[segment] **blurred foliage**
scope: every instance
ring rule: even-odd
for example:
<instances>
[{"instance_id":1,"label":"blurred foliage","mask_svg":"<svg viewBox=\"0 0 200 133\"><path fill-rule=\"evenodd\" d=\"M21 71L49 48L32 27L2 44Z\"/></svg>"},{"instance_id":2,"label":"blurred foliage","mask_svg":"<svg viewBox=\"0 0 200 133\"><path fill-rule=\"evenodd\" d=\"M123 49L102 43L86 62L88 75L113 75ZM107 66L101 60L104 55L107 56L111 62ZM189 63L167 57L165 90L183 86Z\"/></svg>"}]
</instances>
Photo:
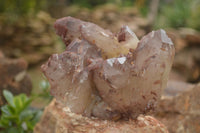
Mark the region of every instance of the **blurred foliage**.
<instances>
[{"instance_id":1,"label":"blurred foliage","mask_svg":"<svg viewBox=\"0 0 200 133\"><path fill-rule=\"evenodd\" d=\"M109 0L69 0L70 5L71 4L74 4L79 5L83 7L87 7L91 8L102 4L104 4Z\"/></svg>"},{"instance_id":2,"label":"blurred foliage","mask_svg":"<svg viewBox=\"0 0 200 133\"><path fill-rule=\"evenodd\" d=\"M23 15L27 14L31 12L36 12L40 10L45 7L46 1L44 0L0 0L0 13L6 13L19 15Z\"/></svg>"},{"instance_id":3,"label":"blurred foliage","mask_svg":"<svg viewBox=\"0 0 200 133\"><path fill-rule=\"evenodd\" d=\"M134 4L136 6L140 12L142 16L147 16L149 8L149 5L150 1L146 0L136 0Z\"/></svg>"},{"instance_id":4,"label":"blurred foliage","mask_svg":"<svg viewBox=\"0 0 200 133\"><path fill-rule=\"evenodd\" d=\"M96 1L92 0L68 0L70 4L75 4L85 7L94 8L92 7L98 6L104 4L110 3L117 4L121 6L133 6L134 4L134 2L139 1L146 1L144 0L94 0Z\"/></svg>"},{"instance_id":5,"label":"blurred foliage","mask_svg":"<svg viewBox=\"0 0 200 133\"><path fill-rule=\"evenodd\" d=\"M187 23L188 26L198 30L200 31L200 1L199 0L195 0L191 5L191 15L188 20Z\"/></svg>"},{"instance_id":6,"label":"blurred foliage","mask_svg":"<svg viewBox=\"0 0 200 133\"><path fill-rule=\"evenodd\" d=\"M38 96L42 98L44 98L50 101L53 99L53 96L50 95L50 86L49 82L45 79L46 80L42 80L40 83L40 89L42 90L42 94L41 92Z\"/></svg>"},{"instance_id":7,"label":"blurred foliage","mask_svg":"<svg viewBox=\"0 0 200 133\"><path fill-rule=\"evenodd\" d=\"M42 111L33 109L30 108L30 105L33 99L32 98L28 98L25 94L22 94L15 96L10 92L4 89L3 94L8 104L1 107L1 114L0 123L1 133L30 133L32 132L35 125L39 120L40 117L42 113Z\"/></svg>"},{"instance_id":8,"label":"blurred foliage","mask_svg":"<svg viewBox=\"0 0 200 133\"><path fill-rule=\"evenodd\" d=\"M157 27L170 27L174 28L185 27L190 27L195 29L200 30L200 1L198 0L184 0L186 1L178 0L174 0L170 2L161 1L160 11L159 14L157 22L155 25Z\"/></svg>"},{"instance_id":9,"label":"blurred foliage","mask_svg":"<svg viewBox=\"0 0 200 133\"><path fill-rule=\"evenodd\" d=\"M0 11L1 15L6 15L6 17L12 21L13 20L18 19L19 16L26 16L30 14L32 15L41 10L44 10L50 13L51 15L55 13L52 12L57 12L57 14L62 14L64 9L68 7L73 5L77 5L81 7L85 7L90 9L94 9L95 7L100 5L109 3L116 4L121 7L122 6L134 6L138 8L140 12L143 16L147 16L149 10L149 6L151 1L145 0L50 0L52 1L44 0L0 0ZM183 27L190 27L195 29L200 30L200 1L198 0L160 0L160 4L159 9L158 18L156 21L155 26L156 28L163 27L170 27L174 28ZM56 17L55 15L52 16Z\"/></svg>"},{"instance_id":10,"label":"blurred foliage","mask_svg":"<svg viewBox=\"0 0 200 133\"><path fill-rule=\"evenodd\" d=\"M2 22L2 19L9 23L10 23L14 22L23 17L32 16L38 12L42 9L45 9L46 3L48 1L44 0L0 0L0 18Z\"/></svg>"}]
</instances>

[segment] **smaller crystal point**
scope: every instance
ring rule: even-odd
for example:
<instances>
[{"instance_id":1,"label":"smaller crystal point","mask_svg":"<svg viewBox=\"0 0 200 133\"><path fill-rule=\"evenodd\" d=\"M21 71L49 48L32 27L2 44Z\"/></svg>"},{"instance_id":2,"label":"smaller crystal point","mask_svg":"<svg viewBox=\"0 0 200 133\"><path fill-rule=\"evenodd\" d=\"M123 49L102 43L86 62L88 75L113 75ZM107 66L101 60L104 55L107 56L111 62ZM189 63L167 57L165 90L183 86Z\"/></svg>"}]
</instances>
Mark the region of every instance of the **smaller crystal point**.
<instances>
[{"instance_id":1,"label":"smaller crystal point","mask_svg":"<svg viewBox=\"0 0 200 133\"><path fill-rule=\"evenodd\" d=\"M162 42L165 43L172 45L173 45L173 43L169 37L167 35L165 30L161 29L160 28Z\"/></svg>"},{"instance_id":2,"label":"smaller crystal point","mask_svg":"<svg viewBox=\"0 0 200 133\"><path fill-rule=\"evenodd\" d=\"M131 29L127 26L123 26L118 34L117 33L118 40L121 44L122 45L128 49L135 49L137 46L139 41L137 37L133 31L131 31Z\"/></svg>"}]
</instances>

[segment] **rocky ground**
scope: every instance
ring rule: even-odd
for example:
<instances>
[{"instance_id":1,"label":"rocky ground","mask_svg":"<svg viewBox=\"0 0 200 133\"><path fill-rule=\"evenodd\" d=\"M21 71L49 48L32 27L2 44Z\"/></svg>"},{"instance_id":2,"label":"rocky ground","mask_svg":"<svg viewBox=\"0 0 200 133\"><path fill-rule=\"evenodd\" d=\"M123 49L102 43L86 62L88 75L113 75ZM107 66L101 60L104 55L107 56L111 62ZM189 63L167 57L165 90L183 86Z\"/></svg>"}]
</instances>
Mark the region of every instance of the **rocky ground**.
<instances>
[{"instance_id":1,"label":"rocky ground","mask_svg":"<svg viewBox=\"0 0 200 133\"><path fill-rule=\"evenodd\" d=\"M199 98L200 84L197 84L193 85L178 81L171 81L168 86L165 90L165 92L159 104L156 112L154 115L155 119L156 118L166 125L170 133L185 133L183 132L192 133L196 133L200 132L200 111L199 113L200 107L200 102Z\"/></svg>"},{"instance_id":2,"label":"rocky ground","mask_svg":"<svg viewBox=\"0 0 200 133\"><path fill-rule=\"evenodd\" d=\"M12 59L4 57L3 53L0 50L0 105L1 107L4 103L5 105L5 100L3 96L3 90L5 89L10 91L15 95L22 93L29 95L31 94L32 85L30 77L27 73L26 71L28 66L27 62L23 59Z\"/></svg>"},{"instance_id":3,"label":"rocky ground","mask_svg":"<svg viewBox=\"0 0 200 133\"><path fill-rule=\"evenodd\" d=\"M0 30L0 43L1 41L0 50L4 53L6 57L17 58L23 58L28 62L29 66L36 65L38 65L40 62L45 60L50 54L54 52L58 52L61 49L62 45L58 43L59 39L55 34L53 29L53 25L54 19L50 17L47 13L43 12L39 12L36 16L32 17L21 18L12 24L6 22L5 18L0 18L1 19L0 24L1 25Z\"/></svg>"},{"instance_id":4,"label":"rocky ground","mask_svg":"<svg viewBox=\"0 0 200 133\"><path fill-rule=\"evenodd\" d=\"M144 115L139 116L136 120L128 120L130 121L124 120L116 121L102 120L95 118L89 118L69 112L63 107L58 103L54 99L49 106L45 108L44 114L40 122L36 126L34 132L36 133L40 133L44 132L49 133L67 133L71 132L82 133L151 133L168 133L168 132L165 126L160 122L154 118L150 116L142 116Z\"/></svg>"},{"instance_id":5,"label":"rocky ground","mask_svg":"<svg viewBox=\"0 0 200 133\"><path fill-rule=\"evenodd\" d=\"M154 117L148 116L138 116L137 120L123 121L123 120L115 122L95 119L91 118L91 119L77 115L73 113L68 112L67 110L54 100L46 108L40 122L36 125L35 130L36 133L41 133L45 131L48 133L61 132L67 133L68 132L84 132L82 131L89 132L97 132L105 133L103 132L109 133L112 131L121 132L125 131L126 132L140 133L149 132L164 133L168 131L171 133L196 133L200 132L200 111L199 113L200 105L200 101L198 97L200 89L200 84L194 85L178 81L170 81L170 82L163 95L161 100L158 105L157 109L152 113Z\"/></svg>"}]
</instances>

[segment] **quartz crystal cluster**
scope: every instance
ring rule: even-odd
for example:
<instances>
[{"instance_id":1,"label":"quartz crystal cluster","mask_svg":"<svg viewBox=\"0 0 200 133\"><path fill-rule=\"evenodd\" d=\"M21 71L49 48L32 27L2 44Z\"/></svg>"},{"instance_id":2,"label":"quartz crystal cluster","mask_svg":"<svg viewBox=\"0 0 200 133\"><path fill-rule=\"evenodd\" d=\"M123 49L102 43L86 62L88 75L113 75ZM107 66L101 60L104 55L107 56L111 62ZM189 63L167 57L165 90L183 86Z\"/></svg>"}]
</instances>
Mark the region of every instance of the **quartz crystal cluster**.
<instances>
[{"instance_id":1,"label":"quartz crystal cluster","mask_svg":"<svg viewBox=\"0 0 200 133\"><path fill-rule=\"evenodd\" d=\"M101 119L108 119L115 120L121 118L136 118L139 114L143 114L154 108L161 96L162 89L166 87L168 77L172 64L175 50L172 42L164 30L153 31L144 37L139 41L136 35L130 30L128 26L123 26L119 32L115 34L92 23L83 21L70 17L66 17L57 20L55 24L56 33L60 36L66 45L66 50L60 54L54 54L51 56L46 64L42 65L42 70L49 81L51 86L51 93L56 99L73 112L79 114L89 117L97 117Z\"/></svg>"}]
</instances>

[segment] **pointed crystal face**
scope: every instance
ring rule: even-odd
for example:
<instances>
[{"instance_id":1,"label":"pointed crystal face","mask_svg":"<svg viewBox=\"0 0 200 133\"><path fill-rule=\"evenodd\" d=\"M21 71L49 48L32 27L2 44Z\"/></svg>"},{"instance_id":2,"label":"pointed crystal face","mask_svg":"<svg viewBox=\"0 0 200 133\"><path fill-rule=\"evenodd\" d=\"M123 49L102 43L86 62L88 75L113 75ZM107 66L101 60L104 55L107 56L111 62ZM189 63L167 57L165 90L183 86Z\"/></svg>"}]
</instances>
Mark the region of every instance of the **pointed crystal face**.
<instances>
[{"instance_id":1,"label":"pointed crystal face","mask_svg":"<svg viewBox=\"0 0 200 133\"><path fill-rule=\"evenodd\" d=\"M59 55L57 54L52 55L47 63L42 66L43 71L45 75L48 79L51 85L51 94L57 99L66 105L74 112L79 113L83 113L88 107L90 102L92 102L92 82L91 78L90 70L87 69L88 64L88 59L91 59L100 57L100 56L96 49L86 41L84 40L79 40L77 39L68 46L66 51Z\"/></svg>"},{"instance_id":2,"label":"pointed crystal face","mask_svg":"<svg viewBox=\"0 0 200 133\"><path fill-rule=\"evenodd\" d=\"M120 29L122 30L117 34L118 41L125 47L129 49L136 49L137 46L139 41L137 37L134 32L132 32L130 28L128 26L124 26Z\"/></svg>"},{"instance_id":3,"label":"pointed crystal face","mask_svg":"<svg viewBox=\"0 0 200 133\"><path fill-rule=\"evenodd\" d=\"M162 90L166 85L169 72L172 64L174 53L174 47L170 44L163 43L162 36L162 30L157 30L159 31L154 31L148 34L147 36L143 37L138 46L133 53L133 56L131 57L124 56L124 57L108 59L104 61L101 68L95 71L94 79L96 87L101 95L103 99L112 109L129 114L130 114L134 117L144 112L145 112L154 107L157 102L160 98Z\"/></svg>"},{"instance_id":4,"label":"pointed crystal face","mask_svg":"<svg viewBox=\"0 0 200 133\"><path fill-rule=\"evenodd\" d=\"M64 53L52 55L47 63L42 66L42 69L45 75L48 79L51 85L51 94L56 97L56 99L70 108L72 112L78 113L87 116L93 116L105 119L114 119L126 116L127 117L136 118L139 114L144 113L154 108L161 95L162 90L166 85L173 60L174 54L174 47L172 41L167 35L164 30L153 31L144 37L139 41L135 34L126 26L122 27L120 33L114 34L92 23L86 22L70 17L66 17L56 21L55 28L58 35L61 36L67 47Z\"/></svg>"}]
</instances>

